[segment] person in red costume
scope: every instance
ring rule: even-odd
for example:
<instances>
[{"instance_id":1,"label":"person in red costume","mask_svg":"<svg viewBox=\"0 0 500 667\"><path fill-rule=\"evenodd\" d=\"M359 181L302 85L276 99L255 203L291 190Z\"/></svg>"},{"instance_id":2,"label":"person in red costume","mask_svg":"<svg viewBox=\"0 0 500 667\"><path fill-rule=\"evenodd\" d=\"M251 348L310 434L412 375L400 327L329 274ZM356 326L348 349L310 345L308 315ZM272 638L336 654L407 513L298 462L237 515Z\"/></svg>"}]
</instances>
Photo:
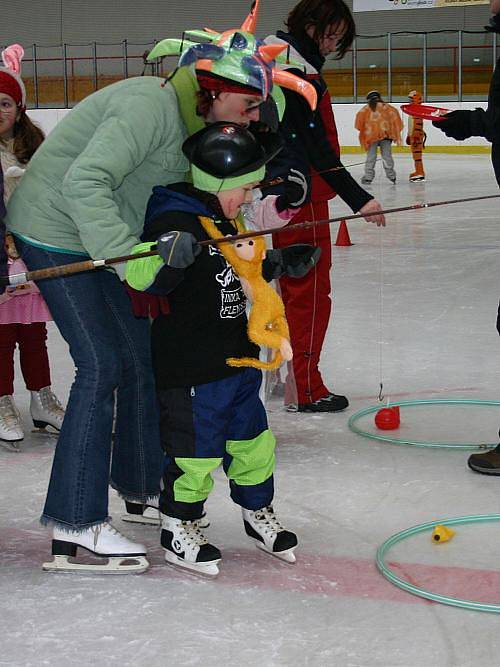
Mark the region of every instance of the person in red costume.
<instances>
[{"instance_id":1,"label":"person in red costume","mask_svg":"<svg viewBox=\"0 0 500 667\"><path fill-rule=\"evenodd\" d=\"M384 226L385 221L380 204L355 181L340 161L340 152L336 127L327 86L321 74L325 59L330 54L335 53L337 59L342 58L354 39L355 25L351 12L343 0L301 0L291 11L286 22L288 32L279 31L274 35L266 38L266 43L287 43L290 64L283 67L313 84L317 89L319 101L317 111L312 114L296 93L285 90L286 108L280 127L286 148L271 164L269 172L270 177L285 176L292 169L306 173L309 183L309 196L289 224L292 225L306 221L323 220L329 217L328 201L338 194L354 211L362 214L368 222ZM319 368L320 356L330 317L331 307L330 291L331 243L329 224L273 235L274 248L295 243L310 243L322 249L320 261L304 278L280 278L280 285L290 331L293 350L293 374L296 386L296 395L292 377L289 372L285 389L285 403L301 412L336 412L346 408L349 402L345 396L335 394L324 384Z\"/></svg>"}]
</instances>

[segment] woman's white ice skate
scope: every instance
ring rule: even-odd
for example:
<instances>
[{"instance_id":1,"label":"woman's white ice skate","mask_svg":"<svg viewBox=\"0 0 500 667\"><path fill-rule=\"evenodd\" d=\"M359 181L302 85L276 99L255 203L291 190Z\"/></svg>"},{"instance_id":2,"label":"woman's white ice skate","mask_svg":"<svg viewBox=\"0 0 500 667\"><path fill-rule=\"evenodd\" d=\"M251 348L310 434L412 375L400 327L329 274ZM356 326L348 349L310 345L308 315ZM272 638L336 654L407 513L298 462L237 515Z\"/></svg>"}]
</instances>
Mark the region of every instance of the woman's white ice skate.
<instances>
[{"instance_id":1,"label":"woman's white ice skate","mask_svg":"<svg viewBox=\"0 0 500 667\"><path fill-rule=\"evenodd\" d=\"M161 523L160 512L158 504L158 498L156 497L147 501L146 503L142 503L133 501L125 501L126 513L121 516L122 521L129 523L136 523L144 525L150 525L159 526Z\"/></svg>"},{"instance_id":2,"label":"woman's white ice skate","mask_svg":"<svg viewBox=\"0 0 500 667\"><path fill-rule=\"evenodd\" d=\"M122 521L130 523L138 523L144 525L152 525L157 526L161 525L161 516L159 508L159 498L155 497L144 503L129 500L125 501L126 509L127 513L121 516ZM205 512L198 521L199 527L202 529L208 528L210 524Z\"/></svg>"},{"instance_id":3,"label":"woman's white ice skate","mask_svg":"<svg viewBox=\"0 0 500 667\"><path fill-rule=\"evenodd\" d=\"M221 559L221 554L218 548L210 544L201 530L199 520L191 521L185 521L162 514L161 544L165 550L165 560L174 565L211 577L216 576L219 572L217 565Z\"/></svg>"},{"instance_id":4,"label":"woman's white ice skate","mask_svg":"<svg viewBox=\"0 0 500 667\"><path fill-rule=\"evenodd\" d=\"M56 526L53 530L52 553L54 557L53 561L44 563L42 567L44 571L59 572L86 572L110 574L142 573L150 566L146 556L146 548L142 544L134 543L120 533L108 522L103 523L80 531L66 531ZM83 548L96 557L106 561L101 563L85 563L73 562L68 559L76 557L78 548Z\"/></svg>"},{"instance_id":5,"label":"woman's white ice skate","mask_svg":"<svg viewBox=\"0 0 500 667\"><path fill-rule=\"evenodd\" d=\"M298 545L297 536L283 527L278 520L271 505L257 510L253 511L242 508L242 512L245 530L248 536L252 538L258 548L288 563L295 563L296 559L294 551Z\"/></svg>"}]
</instances>

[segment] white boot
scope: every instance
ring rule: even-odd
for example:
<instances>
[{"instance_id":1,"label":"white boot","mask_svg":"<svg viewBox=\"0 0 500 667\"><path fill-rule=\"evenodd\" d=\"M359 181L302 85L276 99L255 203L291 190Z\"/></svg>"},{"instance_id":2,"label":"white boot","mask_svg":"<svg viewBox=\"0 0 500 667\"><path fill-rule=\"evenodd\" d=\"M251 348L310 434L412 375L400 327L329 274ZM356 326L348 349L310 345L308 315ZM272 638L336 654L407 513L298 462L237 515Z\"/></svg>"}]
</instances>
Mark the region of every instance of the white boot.
<instances>
[{"instance_id":1,"label":"white boot","mask_svg":"<svg viewBox=\"0 0 500 667\"><path fill-rule=\"evenodd\" d=\"M149 566L146 556L146 549L144 545L133 542L124 536L107 521L101 524L78 531L72 530L68 531L57 526L53 527L52 552L54 559L51 563L43 563L43 569L47 571L89 571L107 573L113 573L144 572ZM78 548L83 548L98 557L107 559L107 563L101 564L74 563L67 560L76 556Z\"/></svg>"},{"instance_id":2,"label":"white boot","mask_svg":"<svg viewBox=\"0 0 500 667\"><path fill-rule=\"evenodd\" d=\"M49 425L60 431L65 414L64 409L59 401L48 385L38 391L31 391L30 411L34 424L36 428L43 429Z\"/></svg>"},{"instance_id":3,"label":"white boot","mask_svg":"<svg viewBox=\"0 0 500 667\"><path fill-rule=\"evenodd\" d=\"M125 522L135 523L158 526L161 524L161 517L159 507L159 496L149 499L146 503L142 503L135 501L125 500L126 512L128 512L120 517ZM202 516L198 521L199 527L203 529L210 527L210 522L204 511Z\"/></svg>"},{"instance_id":4,"label":"white boot","mask_svg":"<svg viewBox=\"0 0 500 667\"><path fill-rule=\"evenodd\" d=\"M16 407L12 395L5 395L0 397L0 441L13 451L20 451L19 447L16 443L24 438L24 434L21 425L19 412Z\"/></svg>"},{"instance_id":5,"label":"white boot","mask_svg":"<svg viewBox=\"0 0 500 667\"><path fill-rule=\"evenodd\" d=\"M298 544L297 536L283 527L276 517L272 505L253 511L242 508L242 512L245 530L248 536L253 539L257 547L287 562L292 563L296 562L294 551Z\"/></svg>"},{"instance_id":6,"label":"white boot","mask_svg":"<svg viewBox=\"0 0 500 667\"><path fill-rule=\"evenodd\" d=\"M199 520L191 521L185 521L162 514L162 522L161 543L165 551L165 561L205 575L214 576L219 573L217 564L221 559L221 554L218 548L210 544L200 529Z\"/></svg>"}]
</instances>

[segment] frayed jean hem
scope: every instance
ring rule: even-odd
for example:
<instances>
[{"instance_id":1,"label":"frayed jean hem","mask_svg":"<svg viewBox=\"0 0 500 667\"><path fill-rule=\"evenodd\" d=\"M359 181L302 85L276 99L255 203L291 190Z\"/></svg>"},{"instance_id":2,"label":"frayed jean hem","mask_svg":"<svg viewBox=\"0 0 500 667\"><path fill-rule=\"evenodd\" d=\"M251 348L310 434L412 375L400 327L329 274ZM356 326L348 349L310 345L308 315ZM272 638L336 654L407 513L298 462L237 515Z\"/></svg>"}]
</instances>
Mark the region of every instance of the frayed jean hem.
<instances>
[{"instance_id":1,"label":"frayed jean hem","mask_svg":"<svg viewBox=\"0 0 500 667\"><path fill-rule=\"evenodd\" d=\"M61 521L52 517L43 514L40 518L40 523L44 526L56 527L67 533L74 532L82 532L95 526L101 525L111 520L110 516L105 517L104 519L82 524L73 524Z\"/></svg>"},{"instance_id":2,"label":"frayed jean hem","mask_svg":"<svg viewBox=\"0 0 500 667\"><path fill-rule=\"evenodd\" d=\"M160 493L159 487L155 492L145 492L141 494L134 493L121 489L111 481L109 483L112 488L116 491L122 500L127 501L145 504L149 503L151 501L158 500Z\"/></svg>"}]
</instances>

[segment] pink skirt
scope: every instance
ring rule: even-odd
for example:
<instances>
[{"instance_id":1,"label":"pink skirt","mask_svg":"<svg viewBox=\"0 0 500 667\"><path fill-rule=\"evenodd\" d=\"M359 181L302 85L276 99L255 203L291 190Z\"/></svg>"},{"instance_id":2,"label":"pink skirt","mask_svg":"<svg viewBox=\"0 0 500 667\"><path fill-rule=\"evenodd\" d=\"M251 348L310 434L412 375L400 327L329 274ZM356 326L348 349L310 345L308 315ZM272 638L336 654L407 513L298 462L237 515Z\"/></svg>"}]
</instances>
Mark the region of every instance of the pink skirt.
<instances>
[{"instance_id":1,"label":"pink skirt","mask_svg":"<svg viewBox=\"0 0 500 667\"><path fill-rule=\"evenodd\" d=\"M26 284L18 286L13 290L9 287L0 297L0 324L30 324L36 322L46 322L53 319L48 308L36 285L32 281ZM13 260L8 260L8 270L9 274L13 274L26 272L27 270L21 259Z\"/></svg>"}]
</instances>

